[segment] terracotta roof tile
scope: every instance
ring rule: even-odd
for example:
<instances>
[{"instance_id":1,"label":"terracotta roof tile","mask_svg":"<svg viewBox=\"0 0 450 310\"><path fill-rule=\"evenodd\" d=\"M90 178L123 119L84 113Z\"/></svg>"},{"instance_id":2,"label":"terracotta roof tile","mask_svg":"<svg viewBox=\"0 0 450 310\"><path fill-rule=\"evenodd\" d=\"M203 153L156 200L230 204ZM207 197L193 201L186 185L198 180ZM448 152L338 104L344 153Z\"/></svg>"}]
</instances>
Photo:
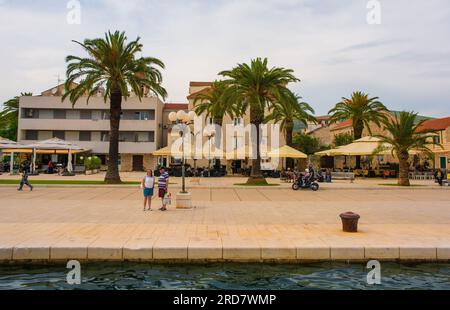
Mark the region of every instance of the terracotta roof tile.
<instances>
[{"instance_id":1,"label":"terracotta roof tile","mask_svg":"<svg viewBox=\"0 0 450 310\"><path fill-rule=\"evenodd\" d=\"M188 108L188 103L165 103L164 105L164 109L167 110L187 110Z\"/></svg>"},{"instance_id":2,"label":"terracotta roof tile","mask_svg":"<svg viewBox=\"0 0 450 310\"><path fill-rule=\"evenodd\" d=\"M353 123L351 119L344 121L339 123L334 126L331 130L336 130L349 127L353 125Z\"/></svg>"},{"instance_id":3,"label":"terracotta roof tile","mask_svg":"<svg viewBox=\"0 0 450 310\"><path fill-rule=\"evenodd\" d=\"M418 129L419 133L420 131L429 130L444 130L450 127L450 117L445 117L447 118L436 119L428 120L423 123Z\"/></svg>"},{"instance_id":4,"label":"terracotta roof tile","mask_svg":"<svg viewBox=\"0 0 450 310\"><path fill-rule=\"evenodd\" d=\"M212 85L212 82L205 82L191 81L190 83L190 87L195 87L210 86Z\"/></svg>"}]
</instances>

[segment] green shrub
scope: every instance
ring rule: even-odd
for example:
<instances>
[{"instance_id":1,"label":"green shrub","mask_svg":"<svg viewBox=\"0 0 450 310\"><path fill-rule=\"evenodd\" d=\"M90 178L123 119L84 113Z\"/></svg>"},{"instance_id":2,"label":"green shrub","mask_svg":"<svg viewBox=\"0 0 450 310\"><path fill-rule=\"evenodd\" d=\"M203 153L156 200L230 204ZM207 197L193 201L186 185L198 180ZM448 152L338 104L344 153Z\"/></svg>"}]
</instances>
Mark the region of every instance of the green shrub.
<instances>
[{"instance_id":1,"label":"green shrub","mask_svg":"<svg viewBox=\"0 0 450 310\"><path fill-rule=\"evenodd\" d=\"M93 156L92 159L93 165L93 169L100 169L101 167L101 159L99 157L95 156Z\"/></svg>"},{"instance_id":2,"label":"green shrub","mask_svg":"<svg viewBox=\"0 0 450 310\"><path fill-rule=\"evenodd\" d=\"M352 134L346 133L342 133L334 136L334 143L335 147L343 146L346 145L351 144L354 140L354 138Z\"/></svg>"},{"instance_id":3,"label":"green shrub","mask_svg":"<svg viewBox=\"0 0 450 310\"><path fill-rule=\"evenodd\" d=\"M84 164L86 168L86 170L100 169L101 165L101 160L99 157L95 156L90 156L85 159Z\"/></svg>"}]
</instances>

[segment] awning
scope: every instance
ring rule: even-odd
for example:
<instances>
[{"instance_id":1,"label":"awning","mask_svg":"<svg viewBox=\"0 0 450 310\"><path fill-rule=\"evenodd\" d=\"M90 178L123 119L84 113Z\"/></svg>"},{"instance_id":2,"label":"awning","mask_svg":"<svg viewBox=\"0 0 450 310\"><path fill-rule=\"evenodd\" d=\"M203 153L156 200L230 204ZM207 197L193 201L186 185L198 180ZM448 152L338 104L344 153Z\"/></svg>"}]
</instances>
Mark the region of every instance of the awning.
<instances>
[{"instance_id":1,"label":"awning","mask_svg":"<svg viewBox=\"0 0 450 310\"><path fill-rule=\"evenodd\" d=\"M307 155L287 145L285 145L280 148L269 152L268 152L267 156L273 158L302 158L304 159L308 157Z\"/></svg>"},{"instance_id":2,"label":"awning","mask_svg":"<svg viewBox=\"0 0 450 310\"><path fill-rule=\"evenodd\" d=\"M36 152L42 154L69 154L69 153L73 154L82 153L88 151L88 149L85 149L73 143L61 139L55 138L37 142L32 144L26 145L26 147L32 149L30 150L36 149Z\"/></svg>"},{"instance_id":3,"label":"awning","mask_svg":"<svg viewBox=\"0 0 450 310\"><path fill-rule=\"evenodd\" d=\"M23 145L14 141L1 137L0 138L0 150L5 153L9 153L13 152L17 153L24 152L25 149L26 151L26 146Z\"/></svg>"}]
</instances>

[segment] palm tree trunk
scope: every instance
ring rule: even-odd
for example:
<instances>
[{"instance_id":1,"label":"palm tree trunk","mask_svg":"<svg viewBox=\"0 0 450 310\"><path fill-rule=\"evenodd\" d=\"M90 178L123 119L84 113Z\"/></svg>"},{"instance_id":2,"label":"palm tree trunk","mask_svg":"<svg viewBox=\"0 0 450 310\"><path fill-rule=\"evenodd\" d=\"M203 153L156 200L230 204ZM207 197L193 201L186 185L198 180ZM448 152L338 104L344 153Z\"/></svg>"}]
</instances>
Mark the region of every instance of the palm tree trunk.
<instances>
[{"instance_id":1,"label":"palm tree trunk","mask_svg":"<svg viewBox=\"0 0 450 310\"><path fill-rule=\"evenodd\" d=\"M223 117L221 118L214 118L215 130L215 147L216 151L218 149L224 150L225 149L223 145L222 144L222 129ZM221 162L219 157L218 162L220 167ZM216 159L215 164L217 161Z\"/></svg>"},{"instance_id":2,"label":"palm tree trunk","mask_svg":"<svg viewBox=\"0 0 450 310\"><path fill-rule=\"evenodd\" d=\"M292 147L293 145L292 140L293 142L293 123L288 125L285 128L285 135L286 145L287 145ZM291 158L286 158L286 168L289 168L294 169L294 160Z\"/></svg>"},{"instance_id":3,"label":"palm tree trunk","mask_svg":"<svg viewBox=\"0 0 450 310\"><path fill-rule=\"evenodd\" d=\"M263 122L264 115L264 111L259 111L259 109L251 107L250 112L251 120L251 124L256 127L256 159L252 159L252 165L250 177L247 182L248 185L255 184L261 185L262 184L267 184L267 182L263 176L261 172L261 160L260 147L261 135L260 126Z\"/></svg>"},{"instance_id":4,"label":"palm tree trunk","mask_svg":"<svg viewBox=\"0 0 450 310\"><path fill-rule=\"evenodd\" d=\"M121 110L122 96L120 90L115 90L111 92L110 105L110 132L109 151L108 170L105 177L105 182L109 184L117 184L121 183L121 181L118 167L119 155L119 134L120 120L122 109Z\"/></svg>"},{"instance_id":5,"label":"palm tree trunk","mask_svg":"<svg viewBox=\"0 0 450 310\"><path fill-rule=\"evenodd\" d=\"M353 126L354 134L354 140L357 140L362 138L362 136L364 128L364 124L361 122L359 123L358 123ZM356 157L356 169L361 169L361 157L362 156L358 155Z\"/></svg>"},{"instance_id":6,"label":"palm tree trunk","mask_svg":"<svg viewBox=\"0 0 450 310\"><path fill-rule=\"evenodd\" d=\"M403 186L410 186L409 175L409 165L408 161L409 155L408 153L403 153L399 155L399 174L398 185Z\"/></svg>"}]
</instances>

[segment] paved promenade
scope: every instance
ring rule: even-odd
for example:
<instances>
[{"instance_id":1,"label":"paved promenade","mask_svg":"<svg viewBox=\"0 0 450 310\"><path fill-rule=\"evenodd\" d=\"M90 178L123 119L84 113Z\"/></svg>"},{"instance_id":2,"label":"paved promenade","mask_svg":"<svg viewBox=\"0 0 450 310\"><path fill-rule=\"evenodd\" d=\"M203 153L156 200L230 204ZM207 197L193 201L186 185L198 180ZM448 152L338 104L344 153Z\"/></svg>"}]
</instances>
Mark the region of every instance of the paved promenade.
<instances>
[{"instance_id":1,"label":"paved promenade","mask_svg":"<svg viewBox=\"0 0 450 310\"><path fill-rule=\"evenodd\" d=\"M0 261L89 259L90 260L237 260L250 261L273 260L365 260L369 259L406 260L450 260L450 188L429 187L404 189L374 187L370 190L357 184L352 186L333 183L316 192L308 191L294 192L286 186L262 188L234 188L230 185L192 188L195 208L190 210L177 210L172 207L166 212L156 211L160 201L154 200L154 212L142 212L141 191L135 187L53 187L37 186L34 192L18 192L12 186L0 186ZM339 214L345 211L352 211L361 214L360 233L342 233ZM175 184L171 192L179 191Z\"/></svg>"}]
</instances>

